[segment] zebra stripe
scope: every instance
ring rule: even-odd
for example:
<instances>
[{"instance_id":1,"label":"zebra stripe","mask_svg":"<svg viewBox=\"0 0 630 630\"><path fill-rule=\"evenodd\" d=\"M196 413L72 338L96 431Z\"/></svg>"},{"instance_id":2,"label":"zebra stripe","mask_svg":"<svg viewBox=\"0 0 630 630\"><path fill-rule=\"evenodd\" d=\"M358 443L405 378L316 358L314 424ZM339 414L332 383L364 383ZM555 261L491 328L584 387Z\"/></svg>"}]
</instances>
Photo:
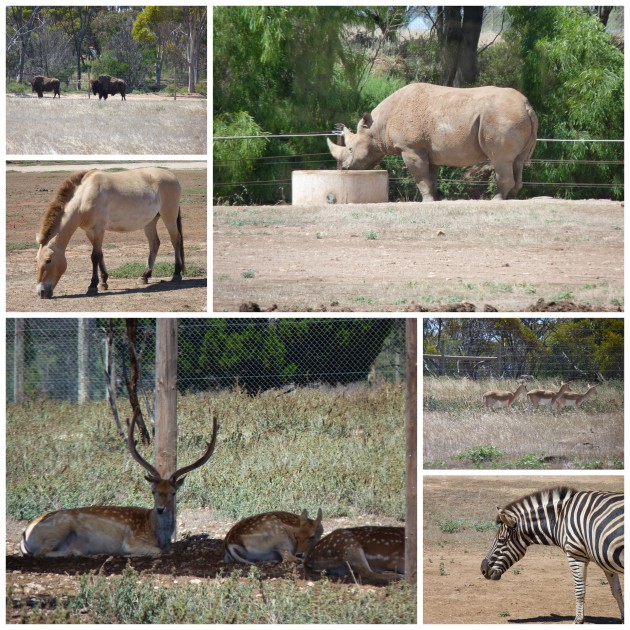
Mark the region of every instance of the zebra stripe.
<instances>
[{"instance_id":1,"label":"zebra stripe","mask_svg":"<svg viewBox=\"0 0 630 630\"><path fill-rule=\"evenodd\" d=\"M481 564L481 571L486 579L499 580L504 572L524 556L530 544L555 545L561 548L566 554L574 580L576 604L576 615L574 623L583 623L586 569L589 562L593 562L603 569L619 608L623 622L623 600L619 577L624 571L624 494L617 492L579 491L563 487L543 490L521 498L502 508L497 507L498 512L496 521L499 527L494 543Z\"/></svg>"}]
</instances>

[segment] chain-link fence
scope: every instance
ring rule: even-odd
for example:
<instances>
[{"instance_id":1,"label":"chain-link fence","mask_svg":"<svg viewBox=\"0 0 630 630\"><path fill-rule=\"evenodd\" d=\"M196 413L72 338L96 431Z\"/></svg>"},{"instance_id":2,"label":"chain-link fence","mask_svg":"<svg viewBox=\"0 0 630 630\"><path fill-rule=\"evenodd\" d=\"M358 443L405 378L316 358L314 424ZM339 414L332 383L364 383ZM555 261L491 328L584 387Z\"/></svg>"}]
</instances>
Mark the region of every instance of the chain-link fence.
<instances>
[{"instance_id":1,"label":"chain-link fence","mask_svg":"<svg viewBox=\"0 0 630 630\"><path fill-rule=\"evenodd\" d=\"M333 387L360 383L373 385L382 382L403 382L406 376L404 319L286 319L282 318L230 319L178 319L178 388L180 393L216 391L239 387L253 395L271 388L318 387ZM105 399L108 379L119 395L126 396L126 385L129 375L129 346L124 319L93 318L33 319L7 319L7 400L12 401L42 397L74 401ZM140 387L151 392L155 385L155 359L156 319L137 319L136 353L140 364Z\"/></svg>"},{"instance_id":2,"label":"chain-link fence","mask_svg":"<svg viewBox=\"0 0 630 630\"><path fill-rule=\"evenodd\" d=\"M501 378L516 378L530 380L551 376L578 380L603 380L602 373L604 369L591 344L572 343L570 348L549 348L524 344L512 347L497 343L487 352L466 354L457 340L448 338L442 340L437 353L424 353L423 358L423 374L431 376L446 376L476 379ZM623 380L623 347L620 346L617 364L607 365L605 369L607 378Z\"/></svg>"}]
</instances>

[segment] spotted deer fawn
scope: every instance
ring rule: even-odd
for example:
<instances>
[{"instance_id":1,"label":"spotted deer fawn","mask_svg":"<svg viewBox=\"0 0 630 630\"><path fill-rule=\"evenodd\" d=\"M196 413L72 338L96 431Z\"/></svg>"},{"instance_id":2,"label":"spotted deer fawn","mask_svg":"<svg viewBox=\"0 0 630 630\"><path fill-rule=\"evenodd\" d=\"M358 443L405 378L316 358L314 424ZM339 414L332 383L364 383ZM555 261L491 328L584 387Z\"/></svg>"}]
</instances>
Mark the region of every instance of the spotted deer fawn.
<instances>
[{"instance_id":1,"label":"spotted deer fawn","mask_svg":"<svg viewBox=\"0 0 630 630\"><path fill-rule=\"evenodd\" d=\"M404 559L405 529L401 527L388 527L366 526L335 530L320 540L311 550L306 553L305 566L314 571L325 571L332 575L343 575L356 572L363 578L383 582L404 578L405 568Z\"/></svg>"},{"instance_id":2,"label":"spotted deer fawn","mask_svg":"<svg viewBox=\"0 0 630 630\"><path fill-rule=\"evenodd\" d=\"M592 386L587 384L587 390L583 395L576 392L565 392L555 398L553 403L556 409L559 409L563 407L571 407L578 408L589 398L596 395L597 384Z\"/></svg>"},{"instance_id":3,"label":"spotted deer fawn","mask_svg":"<svg viewBox=\"0 0 630 630\"><path fill-rule=\"evenodd\" d=\"M323 534L322 517L322 510L319 508L316 519L309 519L306 509L299 515L281 511L265 513L248 517L236 523L226 535L223 546L225 562L238 562L249 564L265 561L291 561L302 562L300 557L318 542Z\"/></svg>"},{"instance_id":4,"label":"spotted deer fawn","mask_svg":"<svg viewBox=\"0 0 630 630\"><path fill-rule=\"evenodd\" d=\"M555 391L540 389L532 390L527 393L527 397L531 408L538 408L540 404L547 407L551 410L556 397L562 394L562 393L570 391L570 382L562 382L559 391Z\"/></svg>"},{"instance_id":5,"label":"spotted deer fawn","mask_svg":"<svg viewBox=\"0 0 630 630\"><path fill-rule=\"evenodd\" d=\"M213 417L213 434L204 455L194 463L179 469L166 479L138 453L133 436L136 420L135 415L129 428L128 447L132 457L150 473L145 477L151 486L155 506L150 509L131 507L97 506L61 510L45 514L32 521L24 531L21 542L21 551L26 556L42 557L87 556L103 554L125 556L148 556L155 557L170 550L175 524L175 496L185 479L184 475L198 468L207 462L214 452L218 430L217 420Z\"/></svg>"},{"instance_id":6,"label":"spotted deer fawn","mask_svg":"<svg viewBox=\"0 0 630 630\"><path fill-rule=\"evenodd\" d=\"M518 387L514 392L501 390L494 390L486 392L483 396L485 406L490 409L505 407L510 407L518 398L520 396L527 393L526 385L521 381Z\"/></svg>"}]
</instances>

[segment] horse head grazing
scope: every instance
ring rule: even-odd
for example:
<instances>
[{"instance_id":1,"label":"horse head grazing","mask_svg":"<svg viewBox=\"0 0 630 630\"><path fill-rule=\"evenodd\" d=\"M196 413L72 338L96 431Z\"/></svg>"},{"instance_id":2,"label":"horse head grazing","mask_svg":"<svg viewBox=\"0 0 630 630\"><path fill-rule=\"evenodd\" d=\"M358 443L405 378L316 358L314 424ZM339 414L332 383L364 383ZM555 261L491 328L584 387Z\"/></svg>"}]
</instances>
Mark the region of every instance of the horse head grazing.
<instances>
[{"instance_id":1,"label":"horse head grazing","mask_svg":"<svg viewBox=\"0 0 630 630\"><path fill-rule=\"evenodd\" d=\"M81 184L82 180L89 171L82 171L72 175L58 188L46 211L42 216L39 231L36 238L39 248L37 256L37 280L36 293L43 299L52 299L54 289L60 278L66 270L67 264L64 249L57 246L55 238L59 230L64 212L67 204L73 197L77 187Z\"/></svg>"}]
</instances>

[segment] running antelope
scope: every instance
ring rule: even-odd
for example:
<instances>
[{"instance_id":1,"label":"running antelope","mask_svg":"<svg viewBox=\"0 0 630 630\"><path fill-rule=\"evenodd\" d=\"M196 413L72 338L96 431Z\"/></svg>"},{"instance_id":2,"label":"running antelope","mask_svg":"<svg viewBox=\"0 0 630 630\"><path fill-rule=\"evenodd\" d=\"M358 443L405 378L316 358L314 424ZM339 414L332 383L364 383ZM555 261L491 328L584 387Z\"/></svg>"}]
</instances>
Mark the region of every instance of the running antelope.
<instances>
[{"instance_id":1,"label":"running antelope","mask_svg":"<svg viewBox=\"0 0 630 630\"><path fill-rule=\"evenodd\" d=\"M575 392L565 392L554 399L554 403L555 408L559 409L563 407L573 407L578 408L582 405L584 401L591 397L596 395L596 389L597 385L592 386L588 384L586 393L582 394Z\"/></svg>"},{"instance_id":2,"label":"running antelope","mask_svg":"<svg viewBox=\"0 0 630 630\"><path fill-rule=\"evenodd\" d=\"M325 571L332 575L345 575L355 571L363 578L383 582L404 578L405 567L404 563L405 529L401 527L388 527L366 526L352 528L338 529L326 536L306 554L305 565L315 571Z\"/></svg>"},{"instance_id":3,"label":"running antelope","mask_svg":"<svg viewBox=\"0 0 630 630\"><path fill-rule=\"evenodd\" d=\"M194 463L179 469L166 479L138 453L133 436L135 425L135 416L129 428L128 447L132 456L150 474L145 477L151 486L155 505L152 509L133 507L95 506L56 511L41 516L32 521L24 531L21 542L22 553L26 556L41 557L88 556L105 554L119 556L149 556L154 557L171 550L171 540L175 525L175 496L185 479L184 475L198 468L208 461L214 452L218 430L217 420L213 417L213 434L205 454Z\"/></svg>"},{"instance_id":4,"label":"running antelope","mask_svg":"<svg viewBox=\"0 0 630 630\"><path fill-rule=\"evenodd\" d=\"M510 407L517 399L520 395L528 393L524 383L520 382L518 387L514 392L499 390L494 390L486 392L483 396L485 406L491 409L505 407Z\"/></svg>"},{"instance_id":5,"label":"running antelope","mask_svg":"<svg viewBox=\"0 0 630 630\"><path fill-rule=\"evenodd\" d=\"M302 562L300 557L318 542L323 533L321 507L315 520L308 518L307 509L299 515L281 511L264 513L248 517L236 523L226 535L223 546L225 562L240 562L246 564L253 564L260 561L289 561Z\"/></svg>"},{"instance_id":6,"label":"running antelope","mask_svg":"<svg viewBox=\"0 0 630 630\"><path fill-rule=\"evenodd\" d=\"M537 408L541 404L547 407L551 410L556 397L562 394L562 393L570 391L570 382L562 382L559 391L555 391L540 389L532 390L527 393L527 397L529 401L531 408Z\"/></svg>"}]
</instances>

